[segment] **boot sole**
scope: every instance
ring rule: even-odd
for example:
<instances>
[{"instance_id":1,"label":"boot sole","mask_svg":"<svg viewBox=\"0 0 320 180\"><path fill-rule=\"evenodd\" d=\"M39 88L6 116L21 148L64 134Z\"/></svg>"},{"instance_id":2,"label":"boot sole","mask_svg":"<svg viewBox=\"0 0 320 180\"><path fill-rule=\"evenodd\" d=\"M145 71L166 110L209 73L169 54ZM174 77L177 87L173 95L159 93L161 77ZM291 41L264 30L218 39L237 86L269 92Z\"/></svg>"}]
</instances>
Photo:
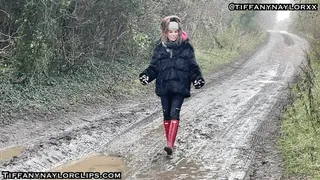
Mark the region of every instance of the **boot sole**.
<instances>
[{"instance_id":1,"label":"boot sole","mask_svg":"<svg viewBox=\"0 0 320 180\"><path fill-rule=\"evenodd\" d=\"M164 149L167 153L167 155L172 155L172 149L169 147L165 147Z\"/></svg>"}]
</instances>

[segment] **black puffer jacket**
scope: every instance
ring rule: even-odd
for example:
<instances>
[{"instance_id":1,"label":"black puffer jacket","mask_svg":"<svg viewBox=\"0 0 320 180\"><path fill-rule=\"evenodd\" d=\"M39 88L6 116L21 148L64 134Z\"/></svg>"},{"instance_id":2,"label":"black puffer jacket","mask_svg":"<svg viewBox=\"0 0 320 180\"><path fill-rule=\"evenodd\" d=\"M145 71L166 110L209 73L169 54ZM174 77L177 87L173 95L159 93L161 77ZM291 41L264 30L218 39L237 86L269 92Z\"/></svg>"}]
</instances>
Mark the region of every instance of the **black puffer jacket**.
<instances>
[{"instance_id":1,"label":"black puffer jacket","mask_svg":"<svg viewBox=\"0 0 320 180\"><path fill-rule=\"evenodd\" d=\"M150 65L139 75L146 74L149 78L149 83L155 79L156 79L156 86L155 93L159 96L165 95L170 93L183 95L185 98L190 97L190 92L191 82L200 78L203 78L201 72L200 68L195 59L194 48L190 43L188 38L179 45L175 43L162 44L160 41L154 50Z\"/></svg>"}]
</instances>

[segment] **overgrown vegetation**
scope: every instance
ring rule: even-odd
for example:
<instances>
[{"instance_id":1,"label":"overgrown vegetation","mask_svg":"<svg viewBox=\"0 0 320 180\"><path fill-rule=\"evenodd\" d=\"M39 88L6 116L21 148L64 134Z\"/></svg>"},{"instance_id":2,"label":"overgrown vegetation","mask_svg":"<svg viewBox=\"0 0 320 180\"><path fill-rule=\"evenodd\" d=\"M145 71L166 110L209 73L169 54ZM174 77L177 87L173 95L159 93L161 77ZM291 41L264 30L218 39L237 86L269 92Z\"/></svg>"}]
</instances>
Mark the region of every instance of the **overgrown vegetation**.
<instances>
[{"instance_id":1,"label":"overgrown vegetation","mask_svg":"<svg viewBox=\"0 0 320 180\"><path fill-rule=\"evenodd\" d=\"M287 107L286 113L284 114L282 124L282 137L280 143L285 165L286 176L307 177L310 179L320 179L320 145L319 141L320 135L320 60L319 52L320 48L319 43L316 48L306 56L308 64L303 66L301 75L291 91L291 102Z\"/></svg>"},{"instance_id":2,"label":"overgrown vegetation","mask_svg":"<svg viewBox=\"0 0 320 180\"><path fill-rule=\"evenodd\" d=\"M284 162L284 177L288 179L320 179L320 144L319 140L320 136L320 59L320 38L318 22L320 19L319 12L298 12L298 13L294 22L295 32L303 35L308 38L311 45L310 50L306 54L306 61L304 65L301 69L301 73L297 81L290 91L290 103L286 106L286 110L282 118L282 123L281 130L282 134L279 142ZM319 3L319 1L315 1L312 3Z\"/></svg>"},{"instance_id":3,"label":"overgrown vegetation","mask_svg":"<svg viewBox=\"0 0 320 180\"><path fill-rule=\"evenodd\" d=\"M54 114L62 110L67 111L72 107L81 104L87 104L107 102L126 97L130 97L154 90L152 86L143 87L138 83L137 75L149 63L154 43L159 38L160 32L159 22L163 16L175 14L183 19L183 27L189 35L197 51L197 56L200 64L207 74L219 65L229 62L240 54L253 48L265 37L262 30L267 27L266 24L260 24L262 16L257 12L232 12L227 9L228 1L203 1L181 0L175 1L125 0L112 1L84 0L64 0L60 1L46 0L0 0L0 105L0 120L8 122L24 115L44 116L48 114Z\"/></svg>"}]
</instances>

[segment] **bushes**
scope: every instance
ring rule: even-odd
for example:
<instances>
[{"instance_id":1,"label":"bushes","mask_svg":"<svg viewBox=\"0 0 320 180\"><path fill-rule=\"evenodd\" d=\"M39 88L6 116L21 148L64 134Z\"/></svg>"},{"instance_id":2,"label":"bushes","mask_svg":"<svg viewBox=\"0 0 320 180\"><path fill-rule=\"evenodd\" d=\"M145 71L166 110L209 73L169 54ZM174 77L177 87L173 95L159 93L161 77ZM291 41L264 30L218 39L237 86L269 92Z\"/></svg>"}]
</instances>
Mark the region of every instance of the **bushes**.
<instances>
[{"instance_id":1,"label":"bushes","mask_svg":"<svg viewBox=\"0 0 320 180\"><path fill-rule=\"evenodd\" d=\"M85 69L95 69L99 62L113 62L127 52L125 45L125 39L131 36L128 27L129 16L135 16L134 12L127 9L136 9L137 5L136 1L74 1L68 0L62 1L38 0L33 0L27 2L21 10L22 14L18 20L19 27L18 31L19 37L14 40L13 54L11 61L16 69L15 74L19 77L24 76L28 77L28 82L32 82L64 73L68 73Z\"/></svg>"},{"instance_id":2,"label":"bushes","mask_svg":"<svg viewBox=\"0 0 320 180\"><path fill-rule=\"evenodd\" d=\"M54 77L88 69L94 72L99 72L100 63L120 63L121 59L127 59L130 63L145 62L150 56L150 52L153 47L153 42L159 38L160 32L159 22L162 17L171 14L176 14L183 18L184 29L191 35L194 44L200 48L211 48L222 47L218 36L232 25L240 28L239 32L253 30L257 24L255 15L251 13L237 13L242 15L234 17L235 12L231 13L227 9L227 2L205 1L194 2L190 0L167 1L133 0L106 1L92 0L64 0L60 1L46 0L23 0L12 2L1 0L2 4L11 4L5 10L9 12L10 18L3 18L0 22L7 30L8 36L16 37L10 40L10 60L4 63L15 70L11 71L16 83L23 83L40 84L47 81L53 81Z\"/></svg>"},{"instance_id":3,"label":"bushes","mask_svg":"<svg viewBox=\"0 0 320 180\"><path fill-rule=\"evenodd\" d=\"M6 38L4 43L0 43L0 53L5 49L6 55L0 54L0 78L1 88L0 108L2 113L9 117L10 113L28 113L28 108L36 112L35 108L40 108L39 112L50 112L54 109L61 109L80 103L93 103L141 93L141 88L137 79L137 74L149 64L154 42L160 38L160 19L167 15L175 14L181 17L183 22L183 28L189 35L197 51L209 51L218 49L218 55L224 57L224 52L235 54L241 48L237 45L241 40L254 35L249 33L259 21L250 22L259 17L253 14L245 21L239 19L240 12L230 12L227 8L228 1L204 1L182 0L172 1L164 0L160 1L146 0L109 0L105 1L97 0L64 0L60 1L46 0L20 0L16 1L0 0L0 5L9 5L0 7L0 14L7 14L11 16L0 16L0 25ZM212 60L202 59L207 70L212 70ZM252 23L252 26L243 26L243 22ZM218 60L220 64L226 63L223 58ZM151 91L152 87L142 87ZM234 39L229 38L232 32ZM12 101L12 99L19 99L19 101Z\"/></svg>"}]
</instances>

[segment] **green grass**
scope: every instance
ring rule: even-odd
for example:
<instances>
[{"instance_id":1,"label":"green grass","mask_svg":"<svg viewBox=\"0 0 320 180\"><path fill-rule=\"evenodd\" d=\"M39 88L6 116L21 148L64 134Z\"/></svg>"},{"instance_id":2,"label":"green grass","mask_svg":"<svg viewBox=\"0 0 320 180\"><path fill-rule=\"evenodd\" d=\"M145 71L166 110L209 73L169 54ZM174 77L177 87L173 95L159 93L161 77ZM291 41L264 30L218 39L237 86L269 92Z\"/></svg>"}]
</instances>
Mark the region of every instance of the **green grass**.
<instances>
[{"instance_id":1,"label":"green grass","mask_svg":"<svg viewBox=\"0 0 320 180\"><path fill-rule=\"evenodd\" d=\"M238 43L235 44L234 47L227 47L220 49L214 49L210 51L202 51L200 50L196 51L196 55L197 61L201 68L204 74L210 73L218 68L222 65L227 64L238 58L243 54L247 54L252 51L260 44L264 41L266 37L266 33L262 33L258 35L255 35L251 34L243 36L238 39Z\"/></svg>"},{"instance_id":2,"label":"green grass","mask_svg":"<svg viewBox=\"0 0 320 180\"><path fill-rule=\"evenodd\" d=\"M200 67L204 74L206 74L210 72L215 69L224 64L230 63L233 59L239 56L239 53L235 51L232 51L224 49L219 49L208 52L200 52L202 51L196 52L196 55L197 61Z\"/></svg>"},{"instance_id":3,"label":"green grass","mask_svg":"<svg viewBox=\"0 0 320 180\"><path fill-rule=\"evenodd\" d=\"M75 74L62 77L55 77L51 86L43 85L30 85L12 84L8 82L2 82L0 88L0 112L0 119L6 122L26 116L41 117L58 113L70 111L78 105L88 105L96 103L112 103L122 99L128 98L132 96L138 95L142 92L150 91L151 87L142 87L137 79L138 72L134 70L138 67L118 67L123 69L122 74L111 74L102 68L99 75L88 72L75 73ZM114 67L107 67L110 69L114 69Z\"/></svg>"},{"instance_id":4,"label":"green grass","mask_svg":"<svg viewBox=\"0 0 320 180\"><path fill-rule=\"evenodd\" d=\"M284 163L284 174L286 178L297 179L301 178L308 179L320 179L320 121L319 117L320 105L320 65L318 57L311 55L312 61L312 66L314 73L314 79L307 78L306 76L302 75L300 79L292 88L292 93L295 97L293 101L287 106L286 111L283 115L281 129L282 134L279 143L279 148L282 154ZM307 83L313 81L314 81L314 86L311 90L310 94ZM311 112L313 108L314 112Z\"/></svg>"}]
</instances>

